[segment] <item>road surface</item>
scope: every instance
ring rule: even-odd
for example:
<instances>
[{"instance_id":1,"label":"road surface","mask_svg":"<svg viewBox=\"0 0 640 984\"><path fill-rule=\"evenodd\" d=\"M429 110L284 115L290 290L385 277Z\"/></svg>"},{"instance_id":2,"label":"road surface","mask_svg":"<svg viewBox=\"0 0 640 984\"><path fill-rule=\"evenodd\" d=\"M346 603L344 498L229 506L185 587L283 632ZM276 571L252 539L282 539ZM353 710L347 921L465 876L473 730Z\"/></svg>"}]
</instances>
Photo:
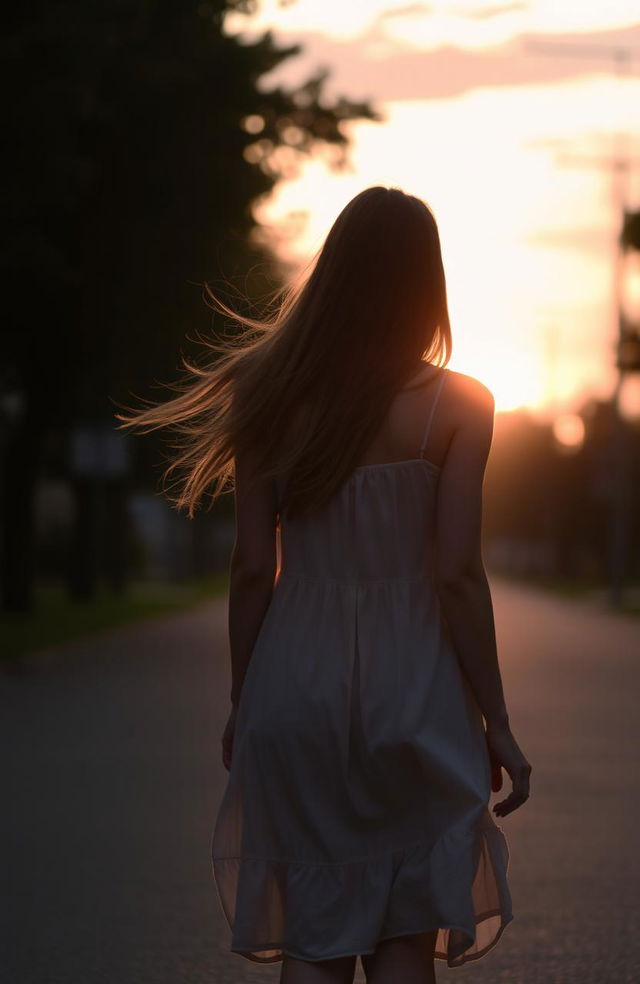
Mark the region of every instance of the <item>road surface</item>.
<instances>
[{"instance_id":1,"label":"road surface","mask_svg":"<svg viewBox=\"0 0 640 984\"><path fill-rule=\"evenodd\" d=\"M229 678L225 598L186 613L124 627L30 659L22 673L0 673L2 773L2 927L0 979L4 984L228 984L278 982L280 965L258 965L228 951L228 932L212 878L209 854L212 828L226 777L218 743L228 710ZM501 665L513 728L533 767L530 800L517 812L500 820L511 850L510 877L515 917L494 950L481 960L453 970L438 962L438 980L498 984L623 984L640 981L639 737L640 620L593 610L583 603L561 600L492 578Z\"/></svg>"}]
</instances>

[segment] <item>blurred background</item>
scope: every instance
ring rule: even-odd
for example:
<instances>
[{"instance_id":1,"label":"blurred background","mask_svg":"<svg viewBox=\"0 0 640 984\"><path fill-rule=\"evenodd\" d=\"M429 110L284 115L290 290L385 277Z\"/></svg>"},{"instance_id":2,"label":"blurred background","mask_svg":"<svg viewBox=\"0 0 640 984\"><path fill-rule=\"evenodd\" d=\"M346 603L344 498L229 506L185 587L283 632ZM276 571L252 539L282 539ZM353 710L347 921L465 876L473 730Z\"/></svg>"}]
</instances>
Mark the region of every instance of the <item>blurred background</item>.
<instances>
[{"instance_id":1,"label":"blurred background","mask_svg":"<svg viewBox=\"0 0 640 984\"><path fill-rule=\"evenodd\" d=\"M486 488L485 560L498 570L571 590L588 589L615 606L637 606L640 575L640 161L638 49L640 34L630 3L553 6L547 2L411 4L374 0L339 7L326 2L132 3L37 5L15 15L6 47L7 82L22 72L8 107L10 177L5 196L8 214L1 260L12 308L6 326L0 396L2 603L5 614L64 618L65 604L110 608L110 619L136 605L165 603L206 577L224 576L232 535L231 496L190 523L158 496L160 470L167 452L160 439L125 436L114 429L115 404L160 397L179 371L180 352L198 358L197 336L225 330L201 298L204 279L243 311L299 269L319 247L338 212L355 193L374 183L397 185L429 202L440 224L455 346L450 368L475 375L493 389L498 413Z\"/></svg>"},{"instance_id":2,"label":"blurred background","mask_svg":"<svg viewBox=\"0 0 640 984\"><path fill-rule=\"evenodd\" d=\"M189 522L159 495L159 476L169 450L157 436L132 437L115 430L116 405L161 396L178 374L181 353L199 359L198 337L230 329L202 300L203 280L244 313L258 311L264 294L296 273L320 247L336 215L357 192L375 183L398 186L429 203L440 226L454 342L451 368L480 378L496 395L496 426L485 482L484 556L495 590L496 617L512 701L548 784L547 818L555 833L590 814L594 825L575 846L586 851L567 864L564 909L579 902L575 888L592 872L581 898L627 900L602 835L610 823L624 845L622 769L630 764L630 694L637 691L640 583L640 10L629 0L434 0L428 3L387 0L180 0L62 0L15 6L5 18L3 58L7 171L2 252L6 316L0 369L1 647L9 726L26 729L10 773L30 816L66 788L58 832L95 848L95 816L76 830L70 818L79 776L63 758L70 749L77 766L77 730L88 748L82 782L107 782L138 734L133 699L144 702L145 774L166 775L153 725L189 729L179 776L203 758L203 729L214 743L227 699L224 603L234 520L231 495ZM590 928L589 966L570 969L561 950L527 977L506 933L503 981L640 980L636 955ZM553 948L539 908L544 892L539 868L519 869L521 910L531 902L528 941ZM139 976L133 944L125 962L99 980L200 980L192 961L157 976ZM580 794L574 789L575 816L562 813L560 785L589 751ZM262 971L238 966L220 944L219 980L262 980ZM52 860L34 827L30 849L55 881ZM74 921L56 894L51 939ZM113 844L103 857L105 884L114 892ZM23 892L25 927L45 918ZM29 972L27 935L19 981L54 979ZM536 838L522 810L512 821L515 832ZM189 809L177 820L170 804L171 834L189 827ZM194 659L194 677L173 677L177 646L183 675ZM21 821L5 835L14 845L29 828ZM96 817L114 817L94 788ZM55 979L92 981L85 968ZM21 783L36 767L40 778L30 793ZM97 922L90 922L88 951L95 957ZM589 917L582 911L577 918L582 947ZM616 969L592 962L616 951ZM554 705L550 684L572 700ZM552 716L540 735L540 706ZM604 787L592 786L596 760ZM43 942L43 967L54 944Z\"/></svg>"}]
</instances>

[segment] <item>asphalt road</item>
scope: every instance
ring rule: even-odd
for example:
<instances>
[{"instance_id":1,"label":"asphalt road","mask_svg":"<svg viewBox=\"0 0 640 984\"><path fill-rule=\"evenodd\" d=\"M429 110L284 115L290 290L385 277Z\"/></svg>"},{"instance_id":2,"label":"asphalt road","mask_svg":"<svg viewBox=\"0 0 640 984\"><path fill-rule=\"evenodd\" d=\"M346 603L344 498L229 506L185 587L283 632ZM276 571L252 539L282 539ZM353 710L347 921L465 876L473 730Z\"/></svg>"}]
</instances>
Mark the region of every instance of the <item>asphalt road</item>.
<instances>
[{"instance_id":1,"label":"asphalt road","mask_svg":"<svg viewBox=\"0 0 640 984\"><path fill-rule=\"evenodd\" d=\"M126 627L30 659L22 673L0 673L1 827L2 838L0 980L4 984L217 984L278 981L280 965L260 966L228 951L228 932L213 881L209 856L212 827L227 774L220 761L219 739L228 711L229 676L224 599L188 613ZM500 820L511 850L510 876L515 918L491 954L460 969L438 964L438 979L498 984L625 984L640 981L640 855L638 837L640 789L640 622L493 580L492 584L503 675L513 728L533 766L531 797L522 809Z\"/></svg>"}]
</instances>

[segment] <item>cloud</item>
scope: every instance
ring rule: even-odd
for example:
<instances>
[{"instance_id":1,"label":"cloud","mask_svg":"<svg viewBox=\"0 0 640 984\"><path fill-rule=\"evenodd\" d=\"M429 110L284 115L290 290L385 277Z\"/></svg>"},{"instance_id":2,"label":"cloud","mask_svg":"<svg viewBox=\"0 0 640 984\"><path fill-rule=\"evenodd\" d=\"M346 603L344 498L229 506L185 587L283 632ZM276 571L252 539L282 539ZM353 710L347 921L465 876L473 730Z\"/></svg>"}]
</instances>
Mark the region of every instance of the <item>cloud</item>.
<instances>
[{"instance_id":1,"label":"cloud","mask_svg":"<svg viewBox=\"0 0 640 984\"><path fill-rule=\"evenodd\" d=\"M392 19L404 17L423 16L421 15L430 14L433 10L432 6L424 3L412 3L399 8L394 8L383 10L376 16L375 23L386 21Z\"/></svg>"},{"instance_id":2,"label":"cloud","mask_svg":"<svg viewBox=\"0 0 640 984\"><path fill-rule=\"evenodd\" d=\"M451 97L479 87L496 87L558 82L596 71L605 71L613 65L596 53L578 59L570 53L552 57L527 49L527 42L551 41L556 45L587 42L604 47L640 48L640 23L603 31L538 34L522 34L507 43L481 50L464 49L450 44L431 49L408 48L405 44L387 40L385 50L374 57L369 53L371 34L362 38L337 40L318 32L290 34L277 32L278 43L289 44L299 42L304 46L300 57L286 63L271 77L263 77L263 83L267 88L276 80L284 85L297 84L320 65L329 67L331 74L326 86L330 95L347 94L353 99L394 100L441 98ZM631 63L631 72L638 75L638 60Z\"/></svg>"},{"instance_id":3,"label":"cloud","mask_svg":"<svg viewBox=\"0 0 640 984\"><path fill-rule=\"evenodd\" d=\"M553 227L542 227L531 232L524 237L527 242L536 246L557 248L567 250L593 253L599 256L606 256L614 243L614 234L611 228L604 226L584 226L571 228Z\"/></svg>"},{"instance_id":4,"label":"cloud","mask_svg":"<svg viewBox=\"0 0 640 984\"><path fill-rule=\"evenodd\" d=\"M497 4L481 7L460 8L453 12L459 16L474 19L488 19L515 11L521 11L529 9L529 4L525 2L511 2L507 3Z\"/></svg>"}]
</instances>

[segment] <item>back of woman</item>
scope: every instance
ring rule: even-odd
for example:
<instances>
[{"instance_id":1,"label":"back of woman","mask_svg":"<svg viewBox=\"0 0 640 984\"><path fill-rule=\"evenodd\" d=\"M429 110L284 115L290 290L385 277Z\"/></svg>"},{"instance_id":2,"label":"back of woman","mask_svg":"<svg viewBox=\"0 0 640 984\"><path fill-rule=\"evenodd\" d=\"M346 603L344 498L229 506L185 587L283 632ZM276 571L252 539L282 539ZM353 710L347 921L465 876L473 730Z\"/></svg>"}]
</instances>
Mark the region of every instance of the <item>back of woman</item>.
<instances>
[{"instance_id":1,"label":"back of woman","mask_svg":"<svg viewBox=\"0 0 640 984\"><path fill-rule=\"evenodd\" d=\"M337 219L308 277L286 294L273 322L249 322L245 345L218 349L221 357L166 404L122 419L145 430L172 424L183 435L183 450L172 467L184 476L178 503L192 511L214 481L216 498L233 473L236 511L236 536L230 570L231 711L223 736L223 763L230 772L211 838L213 875L231 932L230 950L256 962L282 961L281 982L352 981L358 954L370 983L434 981L433 958L458 966L487 954L513 917L507 874L509 858L506 836L489 811L490 794L502 787L502 767L512 779L511 795L493 807L503 817L528 799L530 768L510 729L497 657L491 598L480 550L483 476L493 433L494 398L481 382L446 367L452 345L436 221L424 203L396 189L372 188L355 197Z\"/></svg>"}]
</instances>

